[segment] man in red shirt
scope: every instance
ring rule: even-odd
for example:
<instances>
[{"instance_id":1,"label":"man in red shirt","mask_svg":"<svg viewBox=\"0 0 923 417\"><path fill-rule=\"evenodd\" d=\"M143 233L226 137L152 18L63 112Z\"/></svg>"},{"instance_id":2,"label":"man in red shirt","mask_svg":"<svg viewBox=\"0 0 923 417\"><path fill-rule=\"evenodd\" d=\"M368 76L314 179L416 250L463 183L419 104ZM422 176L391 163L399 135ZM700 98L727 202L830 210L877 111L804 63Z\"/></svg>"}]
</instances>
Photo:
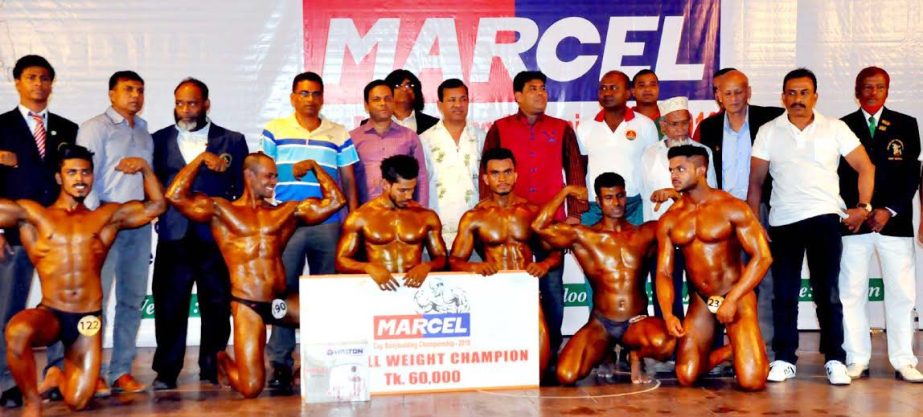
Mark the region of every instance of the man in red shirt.
<instances>
[{"instance_id":1,"label":"man in red shirt","mask_svg":"<svg viewBox=\"0 0 923 417\"><path fill-rule=\"evenodd\" d=\"M523 71L516 75L513 80L514 96L519 108L518 113L496 120L486 135L484 151L500 147L510 149L515 156L518 179L514 188L514 193L537 205L546 205L567 184L585 187L586 163L580 152L575 133L567 121L544 114L547 105L546 76L538 71ZM561 327L563 316L563 265L549 271L548 275L540 281L541 302L548 328L551 350L554 359L562 340ZM570 198L567 202L567 214L562 206L555 215L556 220L574 224L580 224L580 214L587 210L586 202ZM537 249L535 255L537 263L543 260L550 254ZM486 198L489 190L483 186L480 191L482 199Z\"/></svg>"}]
</instances>

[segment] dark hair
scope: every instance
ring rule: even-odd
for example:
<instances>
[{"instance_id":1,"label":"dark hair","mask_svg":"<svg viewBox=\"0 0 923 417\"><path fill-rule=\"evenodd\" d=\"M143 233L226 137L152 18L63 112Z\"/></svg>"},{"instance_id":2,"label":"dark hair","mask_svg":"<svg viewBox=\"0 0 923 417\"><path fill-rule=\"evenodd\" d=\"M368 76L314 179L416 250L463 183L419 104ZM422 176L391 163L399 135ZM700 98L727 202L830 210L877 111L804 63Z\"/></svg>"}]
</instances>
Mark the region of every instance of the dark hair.
<instances>
[{"instance_id":1,"label":"dark hair","mask_svg":"<svg viewBox=\"0 0 923 417\"><path fill-rule=\"evenodd\" d=\"M419 164L415 158L411 156L402 154L397 154L382 160L380 166L382 178L391 183L396 183L399 178L407 180L416 179L419 174Z\"/></svg>"},{"instance_id":2,"label":"dark hair","mask_svg":"<svg viewBox=\"0 0 923 417\"><path fill-rule=\"evenodd\" d=\"M112 74L110 78L108 83L110 91L115 89L118 82L123 80L140 82L143 86L144 81L136 72L129 70L121 70L123 71L118 71Z\"/></svg>"},{"instance_id":3,"label":"dark hair","mask_svg":"<svg viewBox=\"0 0 923 417\"><path fill-rule=\"evenodd\" d=\"M63 167L65 160L72 159L81 159L89 162L92 168L94 164L93 161L93 153L88 148L78 145L64 142L58 146L58 152L59 156L58 167L59 171Z\"/></svg>"},{"instance_id":4,"label":"dark hair","mask_svg":"<svg viewBox=\"0 0 923 417\"><path fill-rule=\"evenodd\" d=\"M620 175L616 173L610 172L606 172L596 177L594 181L594 190L597 196L600 194L602 188L621 187L625 188L625 183L624 178Z\"/></svg>"},{"instance_id":5,"label":"dark hair","mask_svg":"<svg viewBox=\"0 0 923 417\"><path fill-rule=\"evenodd\" d=\"M715 71L712 78L716 78L732 71L737 71L737 69L733 67L725 67Z\"/></svg>"},{"instance_id":6,"label":"dark hair","mask_svg":"<svg viewBox=\"0 0 923 417\"><path fill-rule=\"evenodd\" d=\"M487 165L489 161L494 160L501 160L510 159L513 163L514 167L516 163L515 158L513 154L509 149L501 147L489 149L483 153L481 160L481 170L486 172Z\"/></svg>"},{"instance_id":7,"label":"dark hair","mask_svg":"<svg viewBox=\"0 0 923 417\"><path fill-rule=\"evenodd\" d=\"M452 78L444 81L437 87L437 93L438 99L441 103L444 98L444 89L460 88L464 88L467 96L469 90L462 80L456 78Z\"/></svg>"},{"instance_id":8,"label":"dark hair","mask_svg":"<svg viewBox=\"0 0 923 417\"><path fill-rule=\"evenodd\" d=\"M783 93L785 90L785 86L789 80L794 79L807 77L811 80L814 88L814 92L817 93L817 80L815 74L810 70L806 68L798 68L791 71L785 75L783 82Z\"/></svg>"},{"instance_id":9,"label":"dark hair","mask_svg":"<svg viewBox=\"0 0 923 417\"><path fill-rule=\"evenodd\" d=\"M659 80L655 72L649 69L642 69L642 70L635 74L632 78L630 87L634 87L639 77L649 74L654 75L655 79Z\"/></svg>"},{"instance_id":10,"label":"dark hair","mask_svg":"<svg viewBox=\"0 0 923 417\"><path fill-rule=\"evenodd\" d=\"M862 89L862 82L867 78L878 75L882 75L885 79L886 86L889 87L890 85L890 77L888 73L883 69L879 67L874 66L870 66L863 69L858 73L855 82L855 94L858 98Z\"/></svg>"},{"instance_id":11,"label":"dark hair","mask_svg":"<svg viewBox=\"0 0 923 417\"><path fill-rule=\"evenodd\" d=\"M318 83L320 86L320 92L323 93L324 91L324 84L321 76L314 72L308 72L304 72L295 76L292 82L292 92L296 92L295 91L297 84L303 81L310 81Z\"/></svg>"},{"instance_id":12,"label":"dark hair","mask_svg":"<svg viewBox=\"0 0 923 417\"><path fill-rule=\"evenodd\" d=\"M414 100L413 108L417 111L422 111L424 107L424 99L421 82L412 72L404 69L398 69L393 71L385 78L385 82L392 86L392 92L395 85L396 86L402 84L404 79L408 79L413 84Z\"/></svg>"},{"instance_id":13,"label":"dark hair","mask_svg":"<svg viewBox=\"0 0 923 417\"><path fill-rule=\"evenodd\" d=\"M543 83L547 83L547 78L545 74L540 71L522 71L517 74L514 78L513 83L514 92L522 92L525 85L527 82L535 80L539 80Z\"/></svg>"},{"instance_id":14,"label":"dark hair","mask_svg":"<svg viewBox=\"0 0 923 417\"><path fill-rule=\"evenodd\" d=\"M696 157L702 157L704 161L704 166L708 168L709 160L708 152L705 147L701 146L687 145L682 145L673 147L668 150L668 159L671 159L675 157L685 157L689 158Z\"/></svg>"},{"instance_id":15,"label":"dark hair","mask_svg":"<svg viewBox=\"0 0 923 417\"><path fill-rule=\"evenodd\" d=\"M51 65L44 57L37 55L25 55L17 60L13 69L13 75L14 79L19 80L23 71L27 68L32 67L38 67L45 68L49 73L50 78L53 81L55 77L55 71Z\"/></svg>"},{"instance_id":16,"label":"dark hair","mask_svg":"<svg viewBox=\"0 0 923 417\"><path fill-rule=\"evenodd\" d=\"M203 101L208 100L209 98L209 89L205 83L197 79L192 77L188 77L179 83L174 90L174 94L185 84L191 84L198 88L201 92Z\"/></svg>"},{"instance_id":17,"label":"dark hair","mask_svg":"<svg viewBox=\"0 0 923 417\"><path fill-rule=\"evenodd\" d=\"M602 78L604 78L610 75L619 75L624 81L626 88L631 86L631 81L627 75L623 72L618 70L610 70L604 74Z\"/></svg>"},{"instance_id":18,"label":"dark hair","mask_svg":"<svg viewBox=\"0 0 923 417\"><path fill-rule=\"evenodd\" d=\"M373 88L380 86L386 86L391 90L393 95L393 90L392 86L383 80L377 79L370 82L365 86L364 91L364 99L365 103L368 103L370 93Z\"/></svg>"}]
</instances>

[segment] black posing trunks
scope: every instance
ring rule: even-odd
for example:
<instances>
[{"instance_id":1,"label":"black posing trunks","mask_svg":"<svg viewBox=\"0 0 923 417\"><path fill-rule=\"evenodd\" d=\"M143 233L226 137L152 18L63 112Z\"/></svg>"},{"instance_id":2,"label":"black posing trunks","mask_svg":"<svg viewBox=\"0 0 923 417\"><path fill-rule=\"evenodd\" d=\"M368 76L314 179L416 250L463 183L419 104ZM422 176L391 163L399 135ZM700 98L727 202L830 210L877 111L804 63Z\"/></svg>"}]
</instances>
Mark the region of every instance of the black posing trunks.
<instances>
[{"instance_id":1,"label":"black posing trunks","mask_svg":"<svg viewBox=\"0 0 923 417\"><path fill-rule=\"evenodd\" d=\"M614 339L614 343L621 344L622 338L630 325L647 317L648 316L642 315L636 316L626 321L617 321L611 320L594 310L592 312L592 317L596 319L599 323L603 325L606 330L608 335Z\"/></svg>"},{"instance_id":2,"label":"black posing trunks","mask_svg":"<svg viewBox=\"0 0 923 417\"><path fill-rule=\"evenodd\" d=\"M39 303L37 307L48 311L54 315L59 322L60 326L60 339L64 346L66 348L73 344L81 335L78 329L80 319L88 315L97 317L101 319L102 315L102 311L98 310L94 312L88 312L78 313L62 311Z\"/></svg>"},{"instance_id":3,"label":"black posing trunks","mask_svg":"<svg viewBox=\"0 0 923 417\"><path fill-rule=\"evenodd\" d=\"M275 318L272 313L272 302L266 302L247 300L232 295L231 300L236 302L249 308L260 316L266 325L273 325L285 327L295 327L294 325Z\"/></svg>"}]
</instances>

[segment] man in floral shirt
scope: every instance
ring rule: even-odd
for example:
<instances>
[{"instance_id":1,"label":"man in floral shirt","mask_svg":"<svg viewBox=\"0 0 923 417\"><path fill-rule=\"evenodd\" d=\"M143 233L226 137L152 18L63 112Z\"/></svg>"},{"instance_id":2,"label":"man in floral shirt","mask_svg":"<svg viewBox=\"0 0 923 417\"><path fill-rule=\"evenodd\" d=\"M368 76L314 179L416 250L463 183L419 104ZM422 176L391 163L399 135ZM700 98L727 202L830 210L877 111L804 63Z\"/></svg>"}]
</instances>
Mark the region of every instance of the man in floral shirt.
<instances>
[{"instance_id":1,"label":"man in floral shirt","mask_svg":"<svg viewBox=\"0 0 923 417\"><path fill-rule=\"evenodd\" d=\"M459 221L463 214L478 203L478 179L480 159L480 152L484 145L485 132L467 123L469 98L467 86L460 79L448 79L438 86L438 106L443 119L420 136L425 156L426 169L429 174L429 207L438 213L443 223L442 235L447 245L451 245L457 233Z\"/></svg>"}]
</instances>

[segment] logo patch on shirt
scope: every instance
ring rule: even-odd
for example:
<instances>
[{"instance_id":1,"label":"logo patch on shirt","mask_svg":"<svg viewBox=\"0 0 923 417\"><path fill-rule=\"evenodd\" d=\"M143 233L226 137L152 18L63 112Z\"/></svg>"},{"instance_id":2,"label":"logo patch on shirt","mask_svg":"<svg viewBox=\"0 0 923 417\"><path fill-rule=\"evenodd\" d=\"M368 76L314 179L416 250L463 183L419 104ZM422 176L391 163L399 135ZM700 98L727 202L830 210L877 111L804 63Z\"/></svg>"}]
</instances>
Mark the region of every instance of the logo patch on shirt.
<instances>
[{"instance_id":1,"label":"logo patch on shirt","mask_svg":"<svg viewBox=\"0 0 923 417\"><path fill-rule=\"evenodd\" d=\"M893 139L887 144L886 149L888 153L888 160L903 160L903 151L904 145L901 139Z\"/></svg>"}]
</instances>

